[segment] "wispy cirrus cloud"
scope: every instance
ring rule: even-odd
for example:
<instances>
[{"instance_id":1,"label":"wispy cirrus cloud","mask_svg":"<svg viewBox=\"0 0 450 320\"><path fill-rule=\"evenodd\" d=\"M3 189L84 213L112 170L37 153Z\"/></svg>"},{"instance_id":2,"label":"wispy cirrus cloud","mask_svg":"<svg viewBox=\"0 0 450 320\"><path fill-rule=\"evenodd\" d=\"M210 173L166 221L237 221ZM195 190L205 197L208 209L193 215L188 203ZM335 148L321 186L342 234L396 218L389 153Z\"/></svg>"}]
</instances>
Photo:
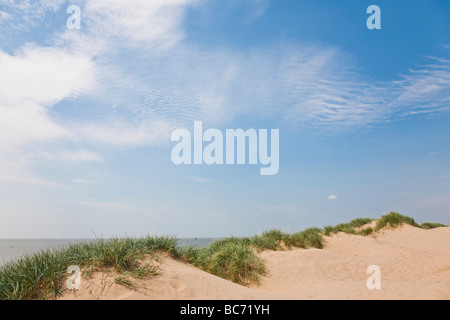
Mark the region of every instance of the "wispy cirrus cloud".
<instances>
[{"instance_id":1,"label":"wispy cirrus cloud","mask_svg":"<svg viewBox=\"0 0 450 320\"><path fill-rule=\"evenodd\" d=\"M8 166L18 171L32 161L32 154L24 147L36 142L50 143L71 140L77 145L71 153L100 145L113 148L138 147L168 143L170 131L179 126L201 119L211 125L229 126L237 119L270 120L276 125L294 131L309 131L314 132L352 130L419 113L435 114L448 111L450 86L450 61L443 58L431 58L431 63L411 70L396 80L377 82L355 71L356 67L349 55L338 48L294 42L289 44L281 41L272 45L242 49L220 46L205 46L186 37L182 21L187 9L202 5L203 1L185 0L165 0L139 2L132 5L127 1L89 0L82 2L83 22L81 31L66 30L55 32L50 47L26 44L11 55L0 50L0 138L3 148L0 152L0 161L17 163ZM29 26L61 7L63 1L23 1L20 6L12 8L13 1L3 1L2 11L18 20L22 14ZM65 118L64 112L51 108L69 99L76 99L79 117ZM259 16L270 4L266 1L253 0L252 4ZM55 151L54 158L59 158L66 150ZM86 159L97 161L102 158L99 154ZM65 161L72 161L77 157L66 157Z\"/></svg>"},{"instance_id":2,"label":"wispy cirrus cloud","mask_svg":"<svg viewBox=\"0 0 450 320\"><path fill-rule=\"evenodd\" d=\"M130 66L122 65L113 78L118 79L116 83L109 83L114 90L121 114L132 123L137 120L137 136L148 123L156 120L166 122L166 128L182 122L189 123L200 118L211 124L227 125L238 118L247 117L262 120L269 119L294 131L327 131L354 130L362 127L375 126L381 122L398 119L420 111L432 114L447 111L450 85L448 79L450 73L448 59L434 59L435 63L414 69L397 80L377 82L357 73L349 57L339 49L320 46L310 46L299 43L286 45L282 43L275 44L269 48L256 48L244 51L238 51L227 48L201 48L195 45L187 45L183 43L149 59L137 56L135 61L146 72L138 71L134 73L126 72Z\"/></svg>"},{"instance_id":3,"label":"wispy cirrus cloud","mask_svg":"<svg viewBox=\"0 0 450 320\"><path fill-rule=\"evenodd\" d=\"M55 33L52 46L40 46L36 44L24 44L12 54L0 50L0 142L2 147L0 151L0 180L24 182L43 182L32 174L30 167L35 161L102 161L101 156L88 150L84 147L77 147L73 150L59 151L51 146L47 152L43 149L37 151L38 143L50 144L68 140L76 144L83 143L83 137L88 136L89 141L127 145L146 144L153 141L164 124L158 119L151 121L152 128L138 129L129 121L120 121L116 118L107 116L114 125L105 127L101 118L81 130L75 122L68 121L56 111L52 107L64 100L90 96L99 96L96 91L106 95L115 89L102 86L102 80L109 78L112 74L101 76L103 71L109 68L111 64L98 63L98 60L107 59L108 53L119 43L137 46L143 45L167 47L174 44L183 36L178 20L183 11L182 7L193 1L181 0L141 2L132 10L127 10L130 4L125 1L82 1L86 32L75 35L67 30ZM8 28L5 33L12 36L18 31L25 31L36 26L52 12L59 10L65 1L12 1L2 0L0 4L2 23L8 23ZM145 124L150 123L144 119Z\"/></svg>"},{"instance_id":4,"label":"wispy cirrus cloud","mask_svg":"<svg viewBox=\"0 0 450 320\"><path fill-rule=\"evenodd\" d=\"M32 28L40 24L46 17L48 13L57 11L67 0L0 0L0 23L3 17L3 22L8 24L9 28L21 30Z\"/></svg>"},{"instance_id":5,"label":"wispy cirrus cloud","mask_svg":"<svg viewBox=\"0 0 450 320\"><path fill-rule=\"evenodd\" d=\"M169 47L179 41L184 37L184 32L181 27L181 23L186 7L195 4L197 0L156 0L135 2L131 7L129 1L125 0L107 1L109 0L87 0L84 9L86 16L86 24L89 32L93 37L109 38L119 39L130 45L138 47L151 45L153 49L161 46L165 48Z\"/></svg>"},{"instance_id":6,"label":"wispy cirrus cloud","mask_svg":"<svg viewBox=\"0 0 450 320\"><path fill-rule=\"evenodd\" d=\"M426 65L415 69L411 69L409 74L403 75L401 80L393 82L398 88L398 95L394 97L393 103L400 109L404 109L405 114L410 115L423 113L430 114L441 112L448 111L450 107L450 60L442 58L428 57L432 63Z\"/></svg>"}]
</instances>

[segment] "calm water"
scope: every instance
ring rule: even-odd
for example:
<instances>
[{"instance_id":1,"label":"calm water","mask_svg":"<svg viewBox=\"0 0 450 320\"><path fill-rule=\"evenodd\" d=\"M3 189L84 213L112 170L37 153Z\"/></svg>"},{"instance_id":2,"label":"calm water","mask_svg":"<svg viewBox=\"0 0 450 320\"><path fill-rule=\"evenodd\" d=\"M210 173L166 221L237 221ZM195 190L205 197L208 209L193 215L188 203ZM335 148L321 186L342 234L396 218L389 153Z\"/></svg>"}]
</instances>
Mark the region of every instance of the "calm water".
<instances>
[{"instance_id":1,"label":"calm water","mask_svg":"<svg viewBox=\"0 0 450 320\"><path fill-rule=\"evenodd\" d=\"M6 263L22 257L22 256L40 252L49 249L58 249L63 248L71 244L90 240L79 240L58 239L23 239L12 239L10 240L0 240L0 266ZM211 238L191 238L187 239L179 239L179 246L191 245L199 247L203 247L208 245L216 239Z\"/></svg>"}]
</instances>

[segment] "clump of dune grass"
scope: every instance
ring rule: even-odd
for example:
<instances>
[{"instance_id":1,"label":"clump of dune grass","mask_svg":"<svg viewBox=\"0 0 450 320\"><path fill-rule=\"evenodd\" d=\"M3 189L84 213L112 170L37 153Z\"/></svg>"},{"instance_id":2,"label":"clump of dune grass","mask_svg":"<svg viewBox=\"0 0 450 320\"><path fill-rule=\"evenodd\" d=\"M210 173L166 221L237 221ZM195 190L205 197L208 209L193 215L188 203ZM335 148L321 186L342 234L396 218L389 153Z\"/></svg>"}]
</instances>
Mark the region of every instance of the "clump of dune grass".
<instances>
[{"instance_id":1,"label":"clump of dune grass","mask_svg":"<svg viewBox=\"0 0 450 320\"><path fill-rule=\"evenodd\" d=\"M354 219L347 223L341 223L335 226L328 226L324 227L323 232L324 235L329 236L335 233L343 232L348 234L352 234L366 236L371 234L384 228L388 226L392 228L395 228L405 223L418 228L426 229L430 229L447 226L439 223L430 223L428 222L420 224L416 223L414 219L410 217L400 214L396 212L391 212L388 214L383 216L376 222L376 226L374 228L370 227L365 228L358 231L356 230L376 219L364 218L360 218Z\"/></svg>"},{"instance_id":2,"label":"clump of dune grass","mask_svg":"<svg viewBox=\"0 0 450 320\"><path fill-rule=\"evenodd\" d=\"M439 223L434 223L426 222L419 225L421 226L421 227L428 230L431 229L439 228L443 227L447 227L449 226Z\"/></svg>"},{"instance_id":3,"label":"clump of dune grass","mask_svg":"<svg viewBox=\"0 0 450 320\"><path fill-rule=\"evenodd\" d=\"M358 234L356 235L367 236L373 233L374 231L375 230L371 227L368 227L368 228L363 229L356 233Z\"/></svg>"},{"instance_id":4,"label":"clump of dune grass","mask_svg":"<svg viewBox=\"0 0 450 320\"><path fill-rule=\"evenodd\" d=\"M348 223L341 223L335 226L326 226L323 231L324 235L329 236L334 233L345 232L343 233L365 235L370 234L373 230L372 228L368 228L357 232L355 228L359 228L373 221L374 221L374 219L366 218L358 218L354 219Z\"/></svg>"},{"instance_id":5,"label":"clump of dune grass","mask_svg":"<svg viewBox=\"0 0 450 320\"><path fill-rule=\"evenodd\" d=\"M295 246L298 247L307 248L309 247L321 249L323 248L322 237L322 230L318 228L313 227L300 232L298 232L292 235L292 240Z\"/></svg>"},{"instance_id":6,"label":"clump of dune grass","mask_svg":"<svg viewBox=\"0 0 450 320\"><path fill-rule=\"evenodd\" d=\"M390 212L389 214L385 215L382 216L377 222L375 229L375 231L377 231L387 226L389 226L392 228L398 227L402 224L408 224L415 227L422 228L419 224L417 224L413 218L406 216L400 214L396 212Z\"/></svg>"},{"instance_id":7,"label":"clump of dune grass","mask_svg":"<svg viewBox=\"0 0 450 320\"><path fill-rule=\"evenodd\" d=\"M183 260L192 264L209 273L242 285L246 285L258 282L259 276L265 273L265 267L263 262L256 254L250 244L250 238L229 238L221 240L217 240L207 247L202 248L188 247L179 248L179 253Z\"/></svg>"},{"instance_id":8,"label":"clump of dune grass","mask_svg":"<svg viewBox=\"0 0 450 320\"><path fill-rule=\"evenodd\" d=\"M250 245L254 247L259 250L278 250L282 249L282 243L285 238L290 235L285 234L279 230L271 230L262 233L261 235L257 235L250 238Z\"/></svg>"},{"instance_id":9,"label":"clump of dune grass","mask_svg":"<svg viewBox=\"0 0 450 320\"><path fill-rule=\"evenodd\" d=\"M140 239L127 238L123 239L99 240L71 245L64 249L52 251L44 251L38 254L24 257L14 262L9 263L0 268L0 300L30 300L55 298L64 291L64 280L67 276L67 270L69 266L75 265L81 268L84 276L89 277L94 271L115 270L121 278L132 277L144 278L158 273L158 269L150 264L142 263L146 255L153 255L158 251L175 252L178 240L171 237L148 237Z\"/></svg>"},{"instance_id":10,"label":"clump of dune grass","mask_svg":"<svg viewBox=\"0 0 450 320\"><path fill-rule=\"evenodd\" d=\"M258 282L259 276L265 272L265 267L262 261L249 246L243 243L229 243L211 250L206 250L201 255L204 263L203 267L206 271L239 284L245 285Z\"/></svg>"},{"instance_id":11,"label":"clump of dune grass","mask_svg":"<svg viewBox=\"0 0 450 320\"><path fill-rule=\"evenodd\" d=\"M405 223L418 228L427 229L425 230L443 227L447 227L446 225L439 223L435 223L427 222L420 224L416 223L414 219L410 217L402 215L396 212L391 212L387 215L383 215L378 221L375 229L378 230L388 225L394 228L404 223Z\"/></svg>"},{"instance_id":12,"label":"clump of dune grass","mask_svg":"<svg viewBox=\"0 0 450 320\"><path fill-rule=\"evenodd\" d=\"M198 248L191 246L183 247L178 250L178 254L181 259L196 266L201 269L215 275L242 285L247 285L251 283L258 283L259 277L265 273L265 268L263 263L256 253L266 250L288 250L294 247L305 248L323 248L321 230L317 228L310 228L301 232L290 234L282 232L278 230L271 230L252 237L237 238L233 237L216 240L208 246L203 248Z\"/></svg>"},{"instance_id":13,"label":"clump of dune grass","mask_svg":"<svg viewBox=\"0 0 450 320\"><path fill-rule=\"evenodd\" d=\"M298 247L302 248L315 246L309 242L306 236L310 231L305 230L300 236L300 233L294 234L285 233L275 229L270 231L264 232L260 235L253 236L250 240L250 245L260 251L263 250L288 250L294 247Z\"/></svg>"}]
</instances>

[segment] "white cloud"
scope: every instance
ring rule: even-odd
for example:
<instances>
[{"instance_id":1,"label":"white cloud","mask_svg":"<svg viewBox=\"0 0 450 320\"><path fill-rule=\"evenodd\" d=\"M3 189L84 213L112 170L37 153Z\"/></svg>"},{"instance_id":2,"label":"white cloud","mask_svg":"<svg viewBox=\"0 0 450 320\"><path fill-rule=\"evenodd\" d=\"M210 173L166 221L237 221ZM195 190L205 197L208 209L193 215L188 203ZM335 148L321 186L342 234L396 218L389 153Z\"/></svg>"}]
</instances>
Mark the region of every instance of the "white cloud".
<instances>
[{"instance_id":1,"label":"white cloud","mask_svg":"<svg viewBox=\"0 0 450 320\"><path fill-rule=\"evenodd\" d=\"M61 100L70 97L74 97L93 88L93 65L90 60L82 56L74 56L53 48L25 47L12 56L0 51L0 141L3 147L18 147L33 141L44 141L71 136L69 132L49 115L49 107Z\"/></svg>"},{"instance_id":2,"label":"white cloud","mask_svg":"<svg viewBox=\"0 0 450 320\"><path fill-rule=\"evenodd\" d=\"M36 142L56 142L62 139L70 139L76 141L80 138L108 143L121 146L132 146L148 144L164 140L162 136L168 130L162 131L167 125L160 119L140 121L139 126L112 118L110 122L99 121L86 126L80 131L80 125L73 122L69 123L63 118L58 119L49 109L60 101L96 92L100 87L100 78L95 79L97 66L94 61L118 45L135 46L148 45L164 48L170 47L182 38L181 19L186 6L195 2L188 0L149 1L137 3L132 7L128 1L115 1L97 0L86 2L82 10L85 24L89 32L79 34L66 30L61 34L55 35L53 47L39 47L35 45L25 45L12 55L0 51L0 141L2 148L0 152L0 179L14 179L15 175L18 181L40 180L36 178L23 179L24 175L31 177L29 167L35 155L39 160L78 161L101 161L100 155L84 150L65 152L37 152L26 150L32 143L36 148ZM40 1L9 1L3 0L2 20L13 17L15 26L8 26L13 29L35 27L47 16L48 12L58 10L65 1L60 0ZM94 45L94 50L82 50ZM104 36L106 41L97 41ZM103 65L103 69L108 69L108 65ZM112 76L108 73L105 78Z\"/></svg>"},{"instance_id":3,"label":"white cloud","mask_svg":"<svg viewBox=\"0 0 450 320\"><path fill-rule=\"evenodd\" d=\"M241 116L264 119L270 118L295 130L330 130L351 129L374 124L389 118L394 114L404 114L412 111L407 103L423 101L430 112L442 107L448 97L445 93L448 85L448 61L441 59L419 71L413 71L401 81L375 84L353 71L353 66L346 54L336 49L317 46L307 46L300 43L286 45L281 43L268 47L239 51L226 48L203 48L181 41L183 37L182 18L186 9L198 1L180 0L143 2L132 6L125 0L111 2L104 0L86 2L82 10L86 20L82 35L71 37L76 34L67 30L61 39L71 40L72 48L84 50L93 44L97 49L83 51L98 63L96 67L103 76L97 80L102 83L103 88L95 95L99 105L120 105L123 112L119 114L106 109L101 112L101 117L89 123L64 124L66 129L73 126L72 134L87 140L122 146L132 146L152 145L167 141L168 132L181 122L186 123L201 119L212 124L220 123L224 125ZM413 95L417 87L423 88L422 83L432 84L434 80L440 85L429 85L430 99L424 98L424 93ZM122 49L128 50L130 61L115 58L115 54ZM434 107L429 103L436 91L440 92L442 97ZM253 7L262 9L269 4L265 1L254 0Z\"/></svg>"},{"instance_id":4,"label":"white cloud","mask_svg":"<svg viewBox=\"0 0 450 320\"><path fill-rule=\"evenodd\" d=\"M197 0L158 0L133 2L132 6L128 0L117 0L113 1L105 0L88 0L83 10L84 15L89 34L95 38L119 39L119 41L135 46L145 46L152 45L153 49L157 46L164 48L170 47L184 37L184 33L181 27L183 16L187 6L195 4Z\"/></svg>"},{"instance_id":5,"label":"white cloud","mask_svg":"<svg viewBox=\"0 0 450 320\"><path fill-rule=\"evenodd\" d=\"M432 113L442 112L447 106L449 87L446 79L450 74L446 60L441 60L435 65L413 71L401 81L374 82L353 71L353 67L346 54L336 49L300 44L275 44L270 48L256 48L244 51L238 51L227 48L201 48L183 43L159 55L143 58L138 54L134 61L144 72L126 73L132 66L124 63L110 74L116 82L105 80L104 84L108 86L124 112L120 113L121 122L130 124L134 129L124 131L126 137L135 130L136 139L144 144L153 144L157 139L152 132L153 139L144 138L141 127L148 122L163 121L170 128L181 123L188 126L195 120L201 119L209 124L225 126L237 118L268 119L292 130L326 131L353 130L367 126L372 126L389 119L403 117L411 113L413 104L427 106L427 112ZM421 94L416 96L407 93L425 74L429 83L438 83L430 95ZM120 141L120 126L112 125L116 134ZM166 141L166 135L159 136ZM105 136L94 132L96 136ZM108 122L115 122L109 117Z\"/></svg>"},{"instance_id":6,"label":"white cloud","mask_svg":"<svg viewBox=\"0 0 450 320\"><path fill-rule=\"evenodd\" d=\"M72 153L56 152L49 159L101 161L100 154L77 154L77 149L89 149L91 144L119 147L136 147L168 143L171 130L200 119L212 125L226 126L238 118L267 119L294 130L332 131L353 129L376 124L384 120L419 112L435 113L447 110L449 105L450 79L450 61L433 58L431 64L412 70L398 81L375 82L357 73L348 55L335 48L294 43L288 45L281 42L270 46L240 50L223 47L202 47L184 40L183 18L186 9L199 3L194 0L164 0L144 1L132 4L128 1L87 0L82 8L83 24L81 32L69 30L54 35L54 47L25 46L12 55L0 51L0 141L0 161L18 172L32 160L26 146L38 142L50 143L64 139L70 139L80 145ZM12 9L13 1L4 1L12 14L19 12L33 21L41 21L48 12L58 10L63 1L23 1L17 9ZM76 97L82 98L89 93L89 100L80 107L81 113L87 104L94 116L67 119L51 107L63 100ZM251 0L257 15L262 14L269 3L264 0ZM123 59L122 53L126 53L127 59Z\"/></svg>"},{"instance_id":7,"label":"white cloud","mask_svg":"<svg viewBox=\"0 0 450 320\"><path fill-rule=\"evenodd\" d=\"M327 198L330 200L337 200L338 198L338 196L332 194Z\"/></svg>"},{"instance_id":8,"label":"white cloud","mask_svg":"<svg viewBox=\"0 0 450 320\"><path fill-rule=\"evenodd\" d=\"M52 105L64 98L75 96L82 92L84 93L92 87L94 83L93 75L94 65L89 57L84 56L80 54L74 55L57 48L47 47L25 46L18 51L12 56L4 52L0 51L0 67L2 71L0 74L0 100L3 106L6 104L11 104L15 106L24 102L42 105Z\"/></svg>"},{"instance_id":9,"label":"white cloud","mask_svg":"<svg viewBox=\"0 0 450 320\"><path fill-rule=\"evenodd\" d=\"M0 0L0 4L4 10L4 14L7 15L10 28L19 29L26 29L38 26L46 17L48 13L57 11L66 0ZM0 19L1 17L1 11L0 13Z\"/></svg>"},{"instance_id":10,"label":"white cloud","mask_svg":"<svg viewBox=\"0 0 450 320\"><path fill-rule=\"evenodd\" d=\"M66 98L75 97L87 92L94 87L94 67L89 59L81 55L72 55L57 48L47 48L32 46L25 46L12 56L0 50L0 145L0 162L2 168L8 168L5 173L0 171L0 179L7 176L10 181L16 174L18 181L34 181L39 179L30 177L26 168L33 160L33 152L29 148L36 147L36 143L56 141L63 139L73 138L71 133L60 123L50 115L50 107L56 103ZM23 179L25 172L29 179Z\"/></svg>"},{"instance_id":11,"label":"white cloud","mask_svg":"<svg viewBox=\"0 0 450 320\"><path fill-rule=\"evenodd\" d=\"M433 113L450 110L450 60L438 58L429 58L433 63L410 71L409 75L403 75L402 80L395 83L399 88L399 93L394 102L397 106L405 108L406 114Z\"/></svg>"}]
</instances>

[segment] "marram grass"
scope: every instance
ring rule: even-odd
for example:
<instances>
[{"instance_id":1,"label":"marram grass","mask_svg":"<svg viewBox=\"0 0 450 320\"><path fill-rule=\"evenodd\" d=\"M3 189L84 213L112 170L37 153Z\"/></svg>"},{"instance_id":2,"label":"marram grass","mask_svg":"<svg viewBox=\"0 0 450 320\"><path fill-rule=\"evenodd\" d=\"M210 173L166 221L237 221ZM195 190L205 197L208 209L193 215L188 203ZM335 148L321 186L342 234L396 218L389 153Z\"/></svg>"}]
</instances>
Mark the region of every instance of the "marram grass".
<instances>
[{"instance_id":1,"label":"marram grass","mask_svg":"<svg viewBox=\"0 0 450 320\"><path fill-rule=\"evenodd\" d=\"M432 229L444 227L446 227L448 226L440 223L435 223L425 222L420 225L421 227L428 230L428 229Z\"/></svg>"},{"instance_id":2,"label":"marram grass","mask_svg":"<svg viewBox=\"0 0 450 320\"><path fill-rule=\"evenodd\" d=\"M144 277L156 274L158 269L150 265L142 263L146 255L150 255L158 251L176 252L177 239L172 237L147 237L139 239L126 238L122 239L99 240L71 245L65 249L50 251L45 251L35 255L27 256L14 262L9 263L0 268L0 300L29 300L54 298L61 294L65 287L63 281L67 275L68 266L76 265L83 269L84 275L89 275L99 270L115 269L120 276L129 275L136 277Z\"/></svg>"},{"instance_id":3,"label":"marram grass","mask_svg":"<svg viewBox=\"0 0 450 320\"><path fill-rule=\"evenodd\" d=\"M262 261L256 253L265 250L288 250L294 247L303 248L307 248L311 247L318 248L323 248L321 230L317 228L311 228L304 231L293 234L284 233L278 230L271 230L249 238L226 238L215 241L205 248L183 247L179 249L179 255L183 260L196 266L201 269L218 276L242 285L247 285L253 283L258 283L260 276L265 274L266 270Z\"/></svg>"},{"instance_id":4,"label":"marram grass","mask_svg":"<svg viewBox=\"0 0 450 320\"><path fill-rule=\"evenodd\" d=\"M394 228L402 224L408 224L419 228L423 228L418 224L417 224L413 218L406 216L400 214L396 212L392 212L390 213L382 216L377 222L375 229L377 231L383 228L388 226Z\"/></svg>"},{"instance_id":5,"label":"marram grass","mask_svg":"<svg viewBox=\"0 0 450 320\"><path fill-rule=\"evenodd\" d=\"M335 226L326 226L324 229L324 234L328 236L334 233L345 232L345 233L354 234L367 235L370 229L366 231L362 230L361 232L357 232L355 228L359 228L373 221L374 221L374 219L366 218L357 218L355 219L354 219L348 223L342 223Z\"/></svg>"},{"instance_id":6,"label":"marram grass","mask_svg":"<svg viewBox=\"0 0 450 320\"><path fill-rule=\"evenodd\" d=\"M355 230L375 220L374 219L360 218L333 226L328 226L323 229L311 228L292 234L282 232L278 230L271 230L252 237L240 238L226 238L218 240L203 248L189 247L179 247L177 237L148 237L136 239L132 238L101 240L71 245L67 248L54 251L44 251L7 264L0 268L0 300L36 300L57 298L65 289L66 270L69 266L76 265L83 269L83 277L89 277L96 271L115 270L118 275L115 282L133 289L133 278L145 278L157 275L160 270L147 260L152 258L157 259L158 253L165 252L176 258L192 264L203 270L215 275L242 285L258 283L260 276L266 274L266 267L257 253L266 250L289 250L293 248L323 248L323 236L341 232L358 235L366 236L387 226L394 228L405 223L422 229L430 229L446 226L438 223L430 223L416 224L415 219L392 212L378 219L375 228L365 228L358 231Z\"/></svg>"}]
</instances>

